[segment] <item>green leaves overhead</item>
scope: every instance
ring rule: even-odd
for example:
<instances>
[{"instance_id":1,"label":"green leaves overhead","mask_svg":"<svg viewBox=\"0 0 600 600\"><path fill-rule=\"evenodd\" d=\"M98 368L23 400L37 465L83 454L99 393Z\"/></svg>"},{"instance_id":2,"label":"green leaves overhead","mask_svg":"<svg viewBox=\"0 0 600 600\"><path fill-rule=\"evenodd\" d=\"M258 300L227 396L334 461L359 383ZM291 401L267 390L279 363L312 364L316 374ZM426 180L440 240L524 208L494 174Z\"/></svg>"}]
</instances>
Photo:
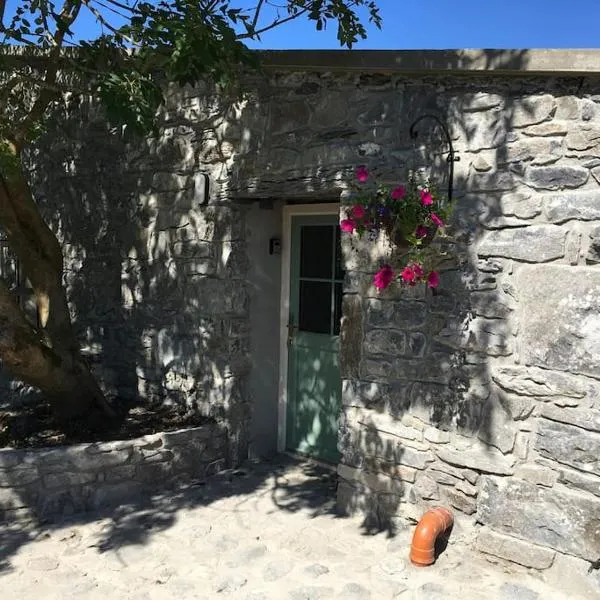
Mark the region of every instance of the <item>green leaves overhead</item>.
<instances>
[{"instance_id":1,"label":"green leaves overhead","mask_svg":"<svg viewBox=\"0 0 600 600\"><path fill-rule=\"evenodd\" d=\"M366 38L366 21L380 28L381 18L375 0L255 0L255 4L242 0L22 0L12 13L7 12L4 2L0 1L0 32L5 60L0 66L16 76L10 78L10 90L0 90L4 105L0 107L0 121L13 122L12 115L22 112L22 107L11 109L8 104L18 102L20 91L30 97L33 90L42 101L35 103L34 116L23 120L23 127L29 132L33 120L42 119L47 108L63 93L88 94L100 98L112 123L116 125L127 125L139 131L150 130L162 100L164 80L182 85L210 80L221 86L229 86L240 80L241 73L259 67L258 56L246 47L247 40L259 40L264 33L301 17L313 22L317 30L325 29L332 21L337 27L337 38L341 45L351 48L358 40ZM97 34L86 38L78 35L78 21L92 18L97 24ZM16 57L9 47L15 45L31 49L32 54ZM24 130L14 137L27 142L28 137Z\"/></svg>"}]
</instances>

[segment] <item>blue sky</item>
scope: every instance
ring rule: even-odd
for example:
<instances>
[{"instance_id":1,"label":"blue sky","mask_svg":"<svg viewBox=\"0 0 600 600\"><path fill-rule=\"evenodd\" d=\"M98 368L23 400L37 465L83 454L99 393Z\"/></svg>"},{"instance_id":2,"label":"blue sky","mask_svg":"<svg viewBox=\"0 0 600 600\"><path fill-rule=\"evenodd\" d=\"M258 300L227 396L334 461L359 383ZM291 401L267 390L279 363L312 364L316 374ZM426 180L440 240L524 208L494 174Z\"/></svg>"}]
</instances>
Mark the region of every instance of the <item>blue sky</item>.
<instances>
[{"instance_id":1,"label":"blue sky","mask_svg":"<svg viewBox=\"0 0 600 600\"><path fill-rule=\"evenodd\" d=\"M571 48L600 47L600 0L455 0L378 0L384 20L382 31L370 26L368 39L354 46L361 49L489 48L538 48L542 47ZM338 48L335 26L324 32L316 32L313 23L303 20L285 25L264 35L261 44L253 43L251 47L278 49L293 49ZM77 23L77 34L87 37L96 30L93 17L86 15ZM234 4L253 6L257 0L233 0ZM8 5L16 6L20 0L9 0Z\"/></svg>"}]
</instances>

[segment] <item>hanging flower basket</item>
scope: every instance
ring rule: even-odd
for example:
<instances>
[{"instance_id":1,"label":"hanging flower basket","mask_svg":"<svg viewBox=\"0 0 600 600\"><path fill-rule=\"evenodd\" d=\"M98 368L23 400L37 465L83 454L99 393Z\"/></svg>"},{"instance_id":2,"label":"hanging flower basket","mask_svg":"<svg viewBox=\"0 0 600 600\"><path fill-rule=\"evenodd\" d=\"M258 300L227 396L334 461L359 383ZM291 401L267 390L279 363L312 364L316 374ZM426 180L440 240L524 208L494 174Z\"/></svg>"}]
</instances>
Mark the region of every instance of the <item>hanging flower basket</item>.
<instances>
[{"instance_id":1,"label":"hanging flower basket","mask_svg":"<svg viewBox=\"0 0 600 600\"><path fill-rule=\"evenodd\" d=\"M424 282L429 288L436 288L439 283L438 265L443 258L443 252L432 243L439 236L444 235L445 223L449 215L449 208L443 198L438 195L433 185L422 177L412 174L404 185L388 186L377 182L363 165L355 170L354 193L348 203L345 216L340 223L341 230L348 235L369 236L369 240L375 242L383 231L391 247L390 258L380 269L374 277L374 285L382 291L395 281L411 287Z\"/></svg>"}]
</instances>

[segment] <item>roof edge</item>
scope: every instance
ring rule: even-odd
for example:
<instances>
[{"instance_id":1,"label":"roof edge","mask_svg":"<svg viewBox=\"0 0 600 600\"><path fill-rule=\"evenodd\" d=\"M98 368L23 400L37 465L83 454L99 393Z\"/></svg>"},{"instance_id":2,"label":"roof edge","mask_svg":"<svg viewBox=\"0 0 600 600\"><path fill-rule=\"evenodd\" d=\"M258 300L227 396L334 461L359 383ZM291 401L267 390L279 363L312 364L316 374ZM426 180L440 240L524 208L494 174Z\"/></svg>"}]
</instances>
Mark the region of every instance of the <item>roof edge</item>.
<instances>
[{"instance_id":1,"label":"roof edge","mask_svg":"<svg viewBox=\"0 0 600 600\"><path fill-rule=\"evenodd\" d=\"M600 75L600 49L519 49L505 50L483 49L453 50L270 50L258 52L265 67L270 70L321 71L334 71L420 74L469 73L508 75L535 74L577 76Z\"/></svg>"}]
</instances>

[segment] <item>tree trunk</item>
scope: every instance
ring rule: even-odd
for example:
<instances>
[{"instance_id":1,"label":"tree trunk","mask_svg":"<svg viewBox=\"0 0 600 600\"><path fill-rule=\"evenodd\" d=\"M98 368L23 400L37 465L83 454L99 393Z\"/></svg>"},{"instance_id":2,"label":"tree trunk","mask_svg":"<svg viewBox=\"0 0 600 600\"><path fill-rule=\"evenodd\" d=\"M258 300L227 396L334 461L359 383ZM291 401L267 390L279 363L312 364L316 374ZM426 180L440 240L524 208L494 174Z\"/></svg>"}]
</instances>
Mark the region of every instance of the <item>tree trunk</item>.
<instances>
[{"instance_id":1,"label":"tree trunk","mask_svg":"<svg viewBox=\"0 0 600 600\"><path fill-rule=\"evenodd\" d=\"M50 403L58 419L65 424L85 421L86 427L101 428L108 419L114 418L114 412L106 401L98 385L81 356L78 342L74 335L63 282L63 260L61 247L55 235L42 219L19 160L19 167L2 176L0 183L0 226L32 286L38 310L38 322L36 326L29 322L13 298L5 283L0 281L0 359L4 367L15 377L40 389ZM15 158L20 159L19 153L15 150Z\"/></svg>"}]
</instances>

